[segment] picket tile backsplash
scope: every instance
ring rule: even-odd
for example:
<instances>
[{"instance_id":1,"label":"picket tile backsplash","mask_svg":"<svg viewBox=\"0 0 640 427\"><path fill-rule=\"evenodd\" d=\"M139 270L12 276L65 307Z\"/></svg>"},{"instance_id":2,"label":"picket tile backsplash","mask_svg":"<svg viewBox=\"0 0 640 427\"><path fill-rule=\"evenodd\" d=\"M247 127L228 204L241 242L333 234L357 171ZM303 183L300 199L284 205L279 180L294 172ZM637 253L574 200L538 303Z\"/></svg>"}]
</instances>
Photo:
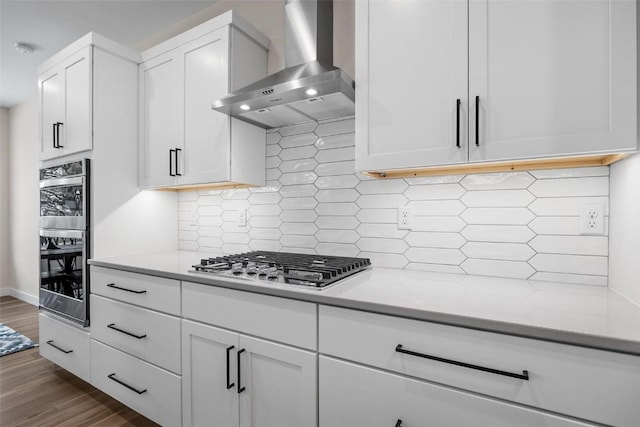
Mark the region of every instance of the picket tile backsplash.
<instances>
[{"instance_id":1,"label":"picket tile backsplash","mask_svg":"<svg viewBox=\"0 0 640 427\"><path fill-rule=\"evenodd\" d=\"M599 285L607 285L608 227L604 236L584 236L579 234L579 211L584 204L604 204L608 223L609 167L602 167L379 180L354 173L354 119L348 119L318 123L307 123L270 131L267 135L267 186L255 189L182 191L179 196L179 249L216 253L233 253L254 250L269 250L370 257L374 266ZM410 231L397 229L397 207L405 205L412 206L414 228ZM241 228L237 221L239 208L247 210L247 225Z\"/></svg>"}]
</instances>

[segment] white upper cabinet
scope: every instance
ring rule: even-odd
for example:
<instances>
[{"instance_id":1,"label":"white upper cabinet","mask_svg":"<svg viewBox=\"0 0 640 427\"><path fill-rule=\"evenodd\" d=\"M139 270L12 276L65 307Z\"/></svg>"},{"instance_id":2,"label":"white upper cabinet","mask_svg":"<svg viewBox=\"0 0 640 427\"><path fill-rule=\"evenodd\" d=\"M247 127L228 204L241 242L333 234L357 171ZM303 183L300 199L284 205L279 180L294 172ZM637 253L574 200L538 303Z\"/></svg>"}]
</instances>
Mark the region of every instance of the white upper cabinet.
<instances>
[{"instance_id":1,"label":"white upper cabinet","mask_svg":"<svg viewBox=\"0 0 640 427\"><path fill-rule=\"evenodd\" d=\"M40 114L40 159L45 160L92 149L92 60L93 46L86 46L53 66L41 72L39 76Z\"/></svg>"},{"instance_id":2,"label":"white upper cabinet","mask_svg":"<svg viewBox=\"0 0 640 427\"><path fill-rule=\"evenodd\" d=\"M526 0L514 1L492 0L409 0L405 1L369 0L356 3L357 94L356 99L356 169L360 171L381 171L457 164L627 152L637 150L636 5L633 0Z\"/></svg>"},{"instance_id":3,"label":"white upper cabinet","mask_svg":"<svg viewBox=\"0 0 640 427\"><path fill-rule=\"evenodd\" d=\"M636 8L634 0L596 0L586 1L564 0L527 0L523 1L475 0L469 2L469 89L472 126L478 116L479 133L476 138L475 125L470 128L470 161L501 160L636 150ZM476 96L479 101L479 113L475 114Z\"/></svg>"},{"instance_id":4,"label":"white upper cabinet","mask_svg":"<svg viewBox=\"0 0 640 427\"><path fill-rule=\"evenodd\" d=\"M467 85L467 3L459 0L439 0L433 1L415 0L401 1L374 0L356 3L356 91L356 161L358 170L416 167L427 164L450 164L467 162L467 131L461 124L466 123ZM457 100L460 100L460 125L456 128Z\"/></svg>"},{"instance_id":5,"label":"white upper cabinet","mask_svg":"<svg viewBox=\"0 0 640 427\"><path fill-rule=\"evenodd\" d=\"M265 152L266 136L264 130L235 120L210 108L214 101L265 76L266 72L268 39L230 11L142 53L144 63L140 64L140 185L147 188L210 184L231 185L265 185Z\"/></svg>"}]
</instances>

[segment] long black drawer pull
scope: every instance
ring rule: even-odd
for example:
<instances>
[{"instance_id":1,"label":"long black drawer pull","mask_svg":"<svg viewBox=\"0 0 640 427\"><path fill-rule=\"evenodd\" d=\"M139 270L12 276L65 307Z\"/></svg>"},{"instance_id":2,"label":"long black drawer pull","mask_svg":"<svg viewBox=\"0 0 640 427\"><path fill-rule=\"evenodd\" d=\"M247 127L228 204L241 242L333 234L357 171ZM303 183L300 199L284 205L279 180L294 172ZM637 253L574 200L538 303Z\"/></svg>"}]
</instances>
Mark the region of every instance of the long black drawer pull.
<instances>
[{"instance_id":1,"label":"long black drawer pull","mask_svg":"<svg viewBox=\"0 0 640 427\"><path fill-rule=\"evenodd\" d=\"M115 377L116 373L108 374L108 378L129 389L135 392L140 395L148 391L146 390L148 389L141 390L137 389L134 387L116 378Z\"/></svg>"},{"instance_id":2,"label":"long black drawer pull","mask_svg":"<svg viewBox=\"0 0 640 427\"><path fill-rule=\"evenodd\" d=\"M475 100L475 144L478 148L480 146L479 133L479 115L480 101L480 97L476 95Z\"/></svg>"},{"instance_id":3,"label":"long black drawer pull","mask_svg":"<svg viewBox=\"0 0 640 427\"><path fill-rule=\"evenodd\" d=\"M231 346L226 349L226 389L230 389L235 386L235 383L230 383L230 351L236 347L232 346Z\"/></svg>"},{"instance_id":4,"label":"long black drawer pull","mask_svg":"<svg viewBox=\"0 0 640 427\"><path fill-rule=\"evenodd\" d=\"M395 427L402 427L402 420L400 419L398 419L395 425Z\"/></svg>"},{"instance_id":5,"label":"long black drawer pull","mask_svg":"<svg viewBox=\"0 0 640 427\"><path fill-rule=\"evenodd\" d=\"M237 373L238 389L237 393L239 394L245 390L245 389L246 388L241 386L241 359L240 355L244 352L245 352L245 348L237 352Z\"/></svg>"},{"instance_id":6,"label":"long black drawer pull","mask_svg":"<svg viewBox=\"0 0 640 427\"><path fill-rule=\"evenodd\" d=\"M460 114L461 100L457 98L456 103L456 147L459 148L461 147L460 142Z\"/></svg>"},{"instance_id":7,"label":"long black drawer pull","mask_svg":"<svg viewBox=\"0 0 640 427\"><path fill-rule=\"evenodd\" d=\"M175 172L174 174L173 171L173 154L175 151L174 149L170 149L169 152L169 175L172 176L176 176Z\"/></svg>"},{"instance_id":8,"label":"long black drawer pull","mask_svg":"<svg viewBox=\"0 0 640 427\"><path fill-rule=\"evenodd\" d=\"M50 340L46 342L46 343L56 349L66 354L72 353L74 351L72 350L66 350L62 348L55 344L53 340Z\"/></svg>"},{"instance_id":9,"label":"long black drawer pull","mask_svg":"<svg viewBox=\"0 0 640 427\"><path fill-rule=\"evenodd\" d=\"M142 290L138 291L125 288L121 287L118 286L113 283L110 283L105 286L112 288L128 292L138 294L143 294L147 292L146 290Z\"/></svg>"},{"instance_id":10,"label":"long black drawer pull","mask_svg":"<svg viewBox=\"0 0 640 427\"><path fill-rule=\"evenodd\" d=\"M114 323L112 323L107 325L108 328L112 329L127 335L133 337L137 339L142 339L146 337L147 336L146 334L142 335L137 335L127 331L121 329L117 327L116 327Z\"/></svg>"},{"instance_id":11,"label":"long black drawer pull","mask_svg":"<svg viewBox=\"0 0 640 427\"><path fill-rule=\"evenodd\" d=\"M53 148L57 148L56 139L56 132L57 124L55 123L53 123L53 132L52 136Z\"/></svg>"},{"instance_id":12,"label":"long black drawer pull","mask_svg":"<svg viewBox=\"0 0 640 427\"><path fill-rule=\"evenodd\" d=\"M432 360L468 368L505 376L529 381L529 374L527 370L523 370L522 374L509 372L481 366L452 360L416 352L404 349L402 345L398 344L396 347L395 351L401 353Z\"/></svg>"}]
</instances>

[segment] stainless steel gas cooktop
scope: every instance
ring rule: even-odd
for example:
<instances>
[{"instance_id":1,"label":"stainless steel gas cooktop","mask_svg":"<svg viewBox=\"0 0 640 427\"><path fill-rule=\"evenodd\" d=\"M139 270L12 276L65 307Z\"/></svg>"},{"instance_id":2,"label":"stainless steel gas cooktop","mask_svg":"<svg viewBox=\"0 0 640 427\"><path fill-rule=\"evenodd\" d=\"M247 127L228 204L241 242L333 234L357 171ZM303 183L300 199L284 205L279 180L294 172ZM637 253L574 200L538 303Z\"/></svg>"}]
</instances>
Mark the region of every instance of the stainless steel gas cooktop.
<instances>
[{"instance_id":1,"label":"stainless steel gas cooktop","mask_svg":"<svg viewBox=\"0 0 640 427\"><path fill-rule=\"evenodd\" d=\"M202 259L201 263L193 266L192 272L244 279L254 281L279 283L303 286L316 289L320 289L366 269L371 266L369 258L357 258L277 252L258 251L239 254Z\"/></svg>"}]
</instances>

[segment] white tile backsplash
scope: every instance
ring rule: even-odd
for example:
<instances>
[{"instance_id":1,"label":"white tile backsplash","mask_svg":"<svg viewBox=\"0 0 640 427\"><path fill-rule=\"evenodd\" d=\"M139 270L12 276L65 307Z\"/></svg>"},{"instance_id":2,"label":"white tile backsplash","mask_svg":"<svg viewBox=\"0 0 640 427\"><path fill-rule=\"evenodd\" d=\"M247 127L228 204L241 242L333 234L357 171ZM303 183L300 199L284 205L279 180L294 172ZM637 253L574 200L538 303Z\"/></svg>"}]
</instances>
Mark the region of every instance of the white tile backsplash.
<instances>
[{"instance_id":1,"label":"white tile backsplash","mask_svg":"<svg viewBox=\"0 0 640 427\"><path fill-rule=\"evenodd\" d=\"M268 250L368 257L375 266L416 270L554 281L603 286L607 286L608 236L579 236L579 209L583 204L604 204L608 222L609 188L609 167L596 167L539 171L376 180L354 173L354 119L350 119L319 123L307 123L269 131L267 135L267 187L253 189L182 191L179 196L179 248L185 250L195 250L217 254L256 250ZM413 230L397 230L397 207L411 205L413 214ZM247 209L247 225L241 228L237 223L237 209Z\"/></svg>"}]
</instances>

